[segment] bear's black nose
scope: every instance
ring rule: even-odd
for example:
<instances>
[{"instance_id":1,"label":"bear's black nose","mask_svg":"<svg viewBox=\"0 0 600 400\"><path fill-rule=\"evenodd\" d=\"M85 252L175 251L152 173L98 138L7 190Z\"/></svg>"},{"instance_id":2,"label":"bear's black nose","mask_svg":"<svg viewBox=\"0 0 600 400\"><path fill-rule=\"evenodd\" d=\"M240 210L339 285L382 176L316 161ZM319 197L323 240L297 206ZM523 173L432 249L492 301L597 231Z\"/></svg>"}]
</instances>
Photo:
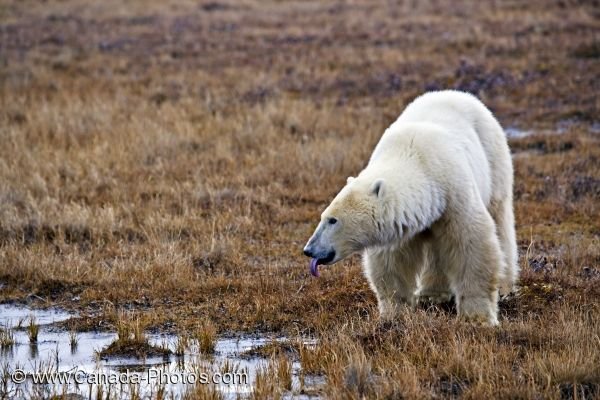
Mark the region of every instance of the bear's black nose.
<instances>
[{"instance_id":1,"label":"bear's black nose","mask_svg":"<svg viewBox=\"0 0 600 400\"><path fill-rule=\"evenodd\" d=\"M303 250L305 256L313 258L312 253L309 249L305 248L304 251Z\"/></svg>"}]
</instances>

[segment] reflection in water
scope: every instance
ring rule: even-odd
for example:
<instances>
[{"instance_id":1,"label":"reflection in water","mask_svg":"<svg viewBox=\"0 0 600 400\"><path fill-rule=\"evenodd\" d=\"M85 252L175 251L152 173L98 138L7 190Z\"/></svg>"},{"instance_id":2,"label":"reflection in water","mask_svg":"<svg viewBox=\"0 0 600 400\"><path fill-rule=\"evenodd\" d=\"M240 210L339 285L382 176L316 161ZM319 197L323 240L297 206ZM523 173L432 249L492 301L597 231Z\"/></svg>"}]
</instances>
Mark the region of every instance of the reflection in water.
<instances>
[{"instance_id":1,"label":"reflection in water","mask_svg":"<svg viewBox=\"0 0 600 400\"><path fill-rule=\"evenodd\" d=\"M39 352L37 343L30 343L29 346L29 358L33 360L34 359L38 358Z\"/></svg>"},{"instance_id":2,"label":"reflection in water","mask_svg":"<svg viewBox=\"0 0 600 400\"><path fill-rule=\"evenodd\" d=\"M108 392L115 393L115 398L156 397L159 392L179 397L200 383L214 383L214 387L228 398L248 397L252 392L257 372L266 365L267 359L256 356L250 357L243 353L277 340L286 340L285 338L249 337L223 338L217 341L214 355L209 357L202 355L196 344L191 344L181 356L167 356L149 357L145 359L111 357L101 359L97 353L116 339L117 335L111 332L78 332L74 341L73 334L55 329L50 324L72 318L71 314L56 309L38 310L0 304L0 326L13 330L15 345L2 348L3 372L13 373L20 369L29 376L23 384L10 383L5 389L0 388L0 399L6 390L9 398L51 397L56 394L75 393L86 398ZM292 362L292 389L287 396L291 398L309 398L304 393L316 390L325 383L325 377L302 374L300 362ZM40 328L37 344L30 343L23 324L19 329L19 322L33 314ZM151 345L167 347L174 353L178 339L176 335L147 334ZM60 377L59 382L52 384L34 384L34 372L36 379L41 376L48 382L49 373L53 373L52 377ZM307 345L316 345L313 340L303 342ZM221 378L214 382L215 373Z\"/></svg>"}]
</instances>

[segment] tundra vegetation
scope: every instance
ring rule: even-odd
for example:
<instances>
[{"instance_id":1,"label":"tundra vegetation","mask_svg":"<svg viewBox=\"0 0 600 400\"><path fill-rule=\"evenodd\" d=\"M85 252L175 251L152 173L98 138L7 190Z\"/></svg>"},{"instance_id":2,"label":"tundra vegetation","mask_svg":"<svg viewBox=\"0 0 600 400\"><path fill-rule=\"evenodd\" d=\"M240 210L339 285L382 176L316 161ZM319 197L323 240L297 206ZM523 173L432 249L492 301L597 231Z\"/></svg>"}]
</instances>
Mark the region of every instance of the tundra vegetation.
<instances>
[{"instance_id":1,"label":"tundra vegetation","mask_svg":"<svg viewBox=\"0 0 600 400\"><path fill-rule=\"evenodd\" d=\"M289 387L290 359L299 358L306 373L322 374L327 380L320 394L328 398L597 398L600 394L600 254L599 237L600 159L598 3L571 0L514 2L430 1L175 1L6 0L0 8L0 302L26 302L35 307L58 305L81 315L66 322L65 330L119 330L118 346L145 343L143 329L182 332L200 342L204 352L212 353L216 335L227 333L262 333L317 337L316 346L272 346L271 361L259 374L255 397L275 398ZM379 323L375 299L362 275L359 256L322 271L321 279L311 278L301 249L324 208L349 176L362 169L380 135L410 100L425 90L456 88L476 94L491 108L509 133L515 168L515 207L521 269L520 291L500 301L500 328L484 328L458 322L452 307L424 307L402 313L394 323ZM219 398L214 388L199 387L189 398ZM0 328L2 348L12 346L11 333Z\"/></svg>"}]
</instances>

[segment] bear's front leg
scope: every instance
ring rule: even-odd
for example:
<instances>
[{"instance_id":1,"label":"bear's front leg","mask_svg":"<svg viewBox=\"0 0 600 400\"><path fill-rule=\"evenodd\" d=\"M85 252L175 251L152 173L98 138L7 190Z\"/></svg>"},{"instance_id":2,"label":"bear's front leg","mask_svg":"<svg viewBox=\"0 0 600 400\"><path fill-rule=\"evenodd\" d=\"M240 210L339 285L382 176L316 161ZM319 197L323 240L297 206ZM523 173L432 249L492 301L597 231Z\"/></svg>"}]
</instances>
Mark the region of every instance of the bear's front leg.
<instances>
[{"instance_id":1,"label":"bear's front leg","mask_svg":"<svg viewBox=\"0 0 600 400\"><path fill-rule=\"evenodd\" d=\"M393 249L381 248L364 250L363 259L364 270L369 283L377 298L380 317L385 320L393 320L402 308L408 306L412 308L416 305L417 274L423 262L422 249L407 248L401 249Z\"/></svg>"},{"instance_id":2,"label":"bear's front leg","mask_svg":"<svg viewBox=\"0 0 600 400\"><path fill-rule=\"evenodd\" d=\"M456 298L456 305L459 317L465 320L494 326L498 325L497 312L498 290L498 278L504 262L493 220L482 204L480 208L476 206L464 209L470 214L446 222L446 233L439 238L438 246L443 249L447 264L447 276Z\"/></svg>"}]
</instances>

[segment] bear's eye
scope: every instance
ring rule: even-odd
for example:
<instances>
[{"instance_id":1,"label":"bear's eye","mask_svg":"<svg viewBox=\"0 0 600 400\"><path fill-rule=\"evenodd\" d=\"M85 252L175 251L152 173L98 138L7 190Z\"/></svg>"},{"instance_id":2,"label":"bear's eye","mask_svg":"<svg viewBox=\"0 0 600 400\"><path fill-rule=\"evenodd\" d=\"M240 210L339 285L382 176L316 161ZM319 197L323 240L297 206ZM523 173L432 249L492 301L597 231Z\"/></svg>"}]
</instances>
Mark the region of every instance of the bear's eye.
<instances>
[{"instance_id":1,"label":"bear's eye","mask_svg":"<svg viewBox=\"0 0 600 400\"><path fill-rule=\"evenodd\" d=\"M328 221L329 224L333 225L337 223L337 219L332 217L333 218L329 218Z\"/></svg>"}]
</instances>

